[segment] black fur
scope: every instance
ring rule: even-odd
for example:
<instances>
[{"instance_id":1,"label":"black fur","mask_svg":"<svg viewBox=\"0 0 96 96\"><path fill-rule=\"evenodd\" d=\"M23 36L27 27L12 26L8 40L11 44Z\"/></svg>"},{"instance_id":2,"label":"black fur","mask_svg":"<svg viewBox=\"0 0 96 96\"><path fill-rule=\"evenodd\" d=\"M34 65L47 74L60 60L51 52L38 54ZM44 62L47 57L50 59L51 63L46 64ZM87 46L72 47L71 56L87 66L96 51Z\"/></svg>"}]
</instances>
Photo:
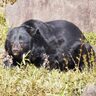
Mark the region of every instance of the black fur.
<instances>
[{"instance_id":1,"label":"black fur","mask_svg":"<svg viewBox=\"0 0 96 96\"><path fill-rule=\"evenodd\" d=\"M18 65L17 62L19 62L19 64L22 60L22 55L27 52L30 51L30 55L28 57L32 63L33 63L38 67L43 66L44 60L45 62L44 54L49 57L48 58L49 63L44 65L44 66L50 68L48 69L58 68L61 70L67 70L66 66L69 69L74 69L76 64L78 65L80 70L83 68L84 64L84 60L83 55L86 55L86 61L88 64L89 67L92 62L90 62L90 61L92 57L91 53L93 52L94 53L93 49L92 48L88 42L86 42L86 40L84 36L78 27L74 25L74 24L64 20L59 20L48 22L44 22L36 20L29 20L24 23L19 27L14 28L8 32L8 35L5 44L5 49L8 53L10 55L13 57L13 62L12 66L17 65ZM79 60L77 58L78 56ZM91 51L92 49L92 52Z\"/></svg>"}]
</instances>

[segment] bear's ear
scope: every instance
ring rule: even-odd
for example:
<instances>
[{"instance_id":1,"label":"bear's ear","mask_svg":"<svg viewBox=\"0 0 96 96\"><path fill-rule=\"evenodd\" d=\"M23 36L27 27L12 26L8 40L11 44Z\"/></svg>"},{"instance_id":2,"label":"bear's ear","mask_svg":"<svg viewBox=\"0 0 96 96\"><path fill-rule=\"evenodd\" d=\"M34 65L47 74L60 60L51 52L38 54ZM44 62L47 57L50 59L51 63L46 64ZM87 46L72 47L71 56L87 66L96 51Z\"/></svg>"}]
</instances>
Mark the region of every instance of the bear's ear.
<instances>
[{"instance_id":1,"label":"bear's ear","mask_svg":"<svg viewBox=\"0 0 96 96\"><path fill-rule=\"evenodd\" d=\"M27 25L23 26L25 27L27 32L32 36L37 35L35 34L39 34L39 29L37 28L32 27Z\"/></svg>"},{"instance_id":2,"label":"bear's ear","mask_svg":"<svg viewBox=\"0 0 96 96\"><path fill-rule=\"evenodd\" d=\"M39 35L40 34L39 29L35 29L34 32L33 30L31 36L34 36L38 34Z\"/></svg>"},{"instance_id":3,"label":"bear's ear","mask_svg":"<svg viewBox=\"0 0 96 96\"><path fill-rule=\"evenodd\" d=\"M28 33L32 36L34 36L38 34L39 35L40 34L39 29L31 28L28 30Z\"/></svg>"}]
</instances>

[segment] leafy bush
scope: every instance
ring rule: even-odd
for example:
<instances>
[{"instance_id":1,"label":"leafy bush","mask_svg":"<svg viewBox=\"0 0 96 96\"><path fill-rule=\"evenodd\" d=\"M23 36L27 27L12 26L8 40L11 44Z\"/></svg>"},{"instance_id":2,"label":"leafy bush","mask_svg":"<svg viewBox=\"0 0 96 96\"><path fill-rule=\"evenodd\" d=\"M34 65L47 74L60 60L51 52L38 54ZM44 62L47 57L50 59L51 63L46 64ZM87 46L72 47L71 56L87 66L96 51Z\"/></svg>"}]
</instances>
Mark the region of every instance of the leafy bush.
<instances>
[{"instance_id":1,"label":"leafy bush","mask_svg":"<svg viewBox=\"0 0 96 96\"><path fill-rule=\"evenodd\" d=\"M0 3L0 7L4 7L6 4L11 3L9 4L13 4L18 0L1 0Z\"/></svg>"},{"instance_id":2,"label":"leafy bush","mask_svg":"<svg viewBox=\"0 0 96 96\"><path fill-rule=\"evenodd\" d=\"M3 14L0 14L0 46L3 46L5 41L6 35L8 28L6 22L6 21Z\"/></svg>"},{"instance_id":3,"label":"leafy bush","mask_svg":"<svg viewBox=\"0 0 96 96\"><path fill-rule=\"evenodd\" d=\"M92 45L96 46L96 33L94 32L84 32L84 34L87 39L90 43Z\"/></svg>"},{"instance_id":4,"label":"leafy bush","mask_svg":"<svg viewBox=\"0 0 96 96\"><path fill-rule=\"evenodd\" d=\"M90 72L86 71L83 71L82 73L78 71L69 71L65 73L64 72L60 72L57 70L53 70L49 72L49 71L43 68L38 69L32 65L33 66L27 66L26 69L21 69L17 67L13 69L3 69L1 65L0 68L0 95L3 96L80 96L83 91L84 86L88 83L95 83L96 81L96 72L95 70Z\"/></svg>"}]
</instances>

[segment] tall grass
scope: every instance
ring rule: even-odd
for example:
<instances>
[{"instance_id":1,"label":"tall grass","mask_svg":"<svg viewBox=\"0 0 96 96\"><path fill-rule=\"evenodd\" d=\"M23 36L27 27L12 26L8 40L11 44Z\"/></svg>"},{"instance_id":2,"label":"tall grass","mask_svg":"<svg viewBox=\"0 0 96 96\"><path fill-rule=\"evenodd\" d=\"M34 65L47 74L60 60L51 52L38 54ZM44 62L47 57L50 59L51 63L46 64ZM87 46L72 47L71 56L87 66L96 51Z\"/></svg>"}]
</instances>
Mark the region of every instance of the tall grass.
<instances>
[{"instance_id":1,"label":"tall grass","mask_svg":"<svg viewBox=\"0 0 96 96\"><path fill-rule=\"evenodd\" d=\"M2 13L0 13L0 46L4 47L3 46L5 41L7 30L8 32L8 29L6 21L4 17L4 14Z\"/></svg>"},{"instance_id":2,"label":"tall grass","mask_svg":"<svg viewBox=\"0 0 96 96\"><path fill-rule=\"evenodd\" d=\"M69 70L70 71L63 73L65 72L60 72L57 70L55 70L49 71L41 67L42 68L38 69L34 66L33 65L31 66L28 65L25 69L21 69L17 67L13 69L3 69L1 65L0 68L0 96L79 96L81 95L86 84L90 83L92 84L96 83L96 72L95 70L91 72L85 71L82 72Z\"/></svg>"}]
</instances>

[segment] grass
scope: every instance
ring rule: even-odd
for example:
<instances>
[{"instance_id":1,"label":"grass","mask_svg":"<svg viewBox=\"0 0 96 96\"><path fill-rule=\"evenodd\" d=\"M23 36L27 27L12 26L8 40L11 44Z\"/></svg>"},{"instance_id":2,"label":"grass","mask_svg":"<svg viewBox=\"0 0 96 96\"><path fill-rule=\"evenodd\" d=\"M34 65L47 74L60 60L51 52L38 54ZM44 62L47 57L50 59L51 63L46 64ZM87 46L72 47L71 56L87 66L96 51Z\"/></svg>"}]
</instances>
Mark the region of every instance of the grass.
<instances>
[{"instance_id":1,"label":"grass","mask_svg":"<svg viewBox=\"0 0 96 96\"><path fill-rule=\"evenodd\" d=\"M5 40L7 31L8 31L8 29L5 18L4 19L4 14L0 13L0 47L3 47L4 45Z\"/></svg>"},{"instance_id":2,"label":"grass","mask_svg":"<svg viewBox=\"0 0 96 96\"><path fill-rule=\"evenodd\" d=\"M0 68L0 96L80 96L81 92L82 93L84 86L88 83L95 83L96 81L96 71L88 72L85 71L81 73L77 71L69 71L65 73L64 72L60 72L57 70L53 70L49 72L49 71L43 68L38 69L34 66L33 65L31 66L27 66L26 69L21 69L17 67L13 69L3 69L1 65Z\"/></svg>"},{"instance_id":3,"label":"grass","mask_svg":"<svg viewBox=\"0 0 96 96\"><path fill-rule=\"evenodd\" d=\"M89 32L84 32L84 34L87 39L90 43L91 45L96 46L96 33L91 32L87 33Z\"/></svg>"},{"instance_id":4,"label":"grass","mask_svg":"<svg viewBox=\"0 0 96 96\"><path fill-rule=\"evenodd\" d=\"M93 83L91 84L96 84L96 70L94 66L94 69L92 71L88 72L88 70L84 70L83 72L69 70L68 72L59 72L59 70L55 70L49 71L41 67L42 68L37 68L33 65L27 65L27 67L25 68L18 68L18 67L11 69L4 69L2 61L2 59L1 59L0 60L0 96L81 96L82 93L85 86L88 84ZM0 48L3 48L5 39L6 37L6 33L8 29L5 19L3 14L0 14ZM86 37L91 44L95 46L96 44L96 34L92 32L88 33L84 33ZM1 58L2 58L2 52L0 52L0 54Z\"/></svg>"}]
</instances>

